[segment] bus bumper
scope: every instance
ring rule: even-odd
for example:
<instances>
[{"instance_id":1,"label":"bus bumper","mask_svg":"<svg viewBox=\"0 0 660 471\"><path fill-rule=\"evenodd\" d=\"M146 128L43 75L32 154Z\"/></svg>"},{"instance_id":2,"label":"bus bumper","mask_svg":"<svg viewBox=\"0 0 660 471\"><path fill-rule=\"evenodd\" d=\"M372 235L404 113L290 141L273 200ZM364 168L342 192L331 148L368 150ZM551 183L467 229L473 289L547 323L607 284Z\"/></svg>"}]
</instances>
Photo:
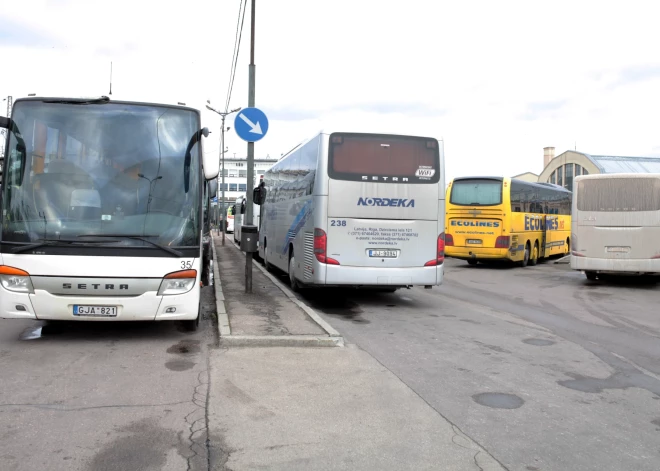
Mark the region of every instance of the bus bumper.
<instances>
[{"instance_id":1,"label":"bus bumper","mask_svg":"<svg viewBox=\"0 0 660 471\"><path fill-rule=\"evenodd\" d=\"M618 273L645 274L656 274L660 273L660 259L612 259L571 256L571 268L575 270L584 271L590 271L602 273L610 273L614 274Z\"/></svg>"},{"instance_id":2,"label":"bus bumper","mask_svg":"<svg viewBox=\"0 0 660 471\"><path fill-rule=\"evenodd\" d=\"M445 247L445 253L447 257L449 257L464 260L476 259L477 260L509 260L511 257L509 249L503 248L493 248L483 249L468 247Z\"/></svg>"},{"instance_id":3,"label":"bus bumper","mask_svg":"<svg viewBox=\"0 0 660 471\"><path fill-rule=\"evenodd\" d=\"M56 296L42 290L35 290L34 294L18 293L1 288L2 292L0 296L0 318L13 319L26 319L80 321L134 321L189 320L194 319L198 316L200 292L196 288L184 294L168 296L158 296L156 292L149 292L139 296L129 297L94 297ZM97 317L73 315L73 305L106 306L116 306L116 316L108 317Z\"/></svg>"},{"instance_id":4,"label":"bus bumper","mask_svg":"<svg viewBox=\"0 0 660 471\"><path fill-rule=\"evenodd\" d=\"M329 285L346 286L368 286L372 287L385 286L437 286L442 283L444 272L444 265L428 267L386 268L362 267L358 267L331 265L326 265L326 269L325 284Z\"/></svg>"}]
</instances>

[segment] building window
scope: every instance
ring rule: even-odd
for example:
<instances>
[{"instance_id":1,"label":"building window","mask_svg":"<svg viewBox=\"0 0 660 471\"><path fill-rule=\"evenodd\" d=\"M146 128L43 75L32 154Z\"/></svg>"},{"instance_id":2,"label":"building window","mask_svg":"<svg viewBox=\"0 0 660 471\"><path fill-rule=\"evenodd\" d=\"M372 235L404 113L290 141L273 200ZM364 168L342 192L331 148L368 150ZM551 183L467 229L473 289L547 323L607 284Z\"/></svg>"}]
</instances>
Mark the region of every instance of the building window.
<instances>
[{"instance_id":1,"label":"building window","mask_svg":"<svg viewBox=\"0 0 660 471\"><path fill-rule=\"evenodd\" d=\"M550 183L555 184L556 180L556 171L552 173L550 177Z\"/></svg>"},{"instance_id":2,"label":"building window","mask_svg":"<svg viewBox=\"0 0 660 471\"><path fill-rule=\"evenodd\" d=\"M238 163L236 163L236 167L243 167L244 165L244 163L240 162Z\"/></svg>"},{"instance_id":3,"label":"building window","mask_svg":"<svg viewBox=\"0 0 660 471\"><path fill-rule=\"evenodd\" d=\"M574 164L570 163L565 165L565 188L572 192L573 189L573 174L574 176L573 169L573 165Z\"/></svg>"},{"instance_id":4,"label":"building window","mask_svg":"<svg viewBox=\"0 0 660 471\"><path fill-rule=\"evenodd\" d=\"M246 178L247 176L247 171L245 170L239 170L238 175L238 177L242 178Z\"/></svg>"},{"instance_id":5,"label":"building window","mask_svg":"<svg viewBox=\"0 0 660 471\"><path fill-rule=\"evenodd\" d=\"M242 183L238 184L238 191L243 191L243 192L247 191L247 184L245 183Z\"/></svg>"},{"instance_id":6,"label":"building window","mask_svg":"<svg viewBox=\"0 0 660 471\"><path fill-rule=\"evenodd\" d=\"M229 191L237 191L237 184L235 183L230 183L229 186Z\"/></svg>"},{"instance_id":7,"label":"building window","mask_svg":"<svg viewBox=\"0 0 660 471\"><path fill-rule=\"evenodd\" d=\"M589 175L589 172L584 168L582 168L582 175Z\"/></svg>"},{"instance_id":8,"label":"building window","mask_svg":"<svg viewBox=\"0 0 660 471\"><path fill-rule=\"evenodd\" d=\"M556 172L557 176L557 180L556 184L560 186L563 186L563 166L561 166L557 168Z\"/></svg>"},{"instance_id":9,"label":"building window","mask_svg":"<svg viewBox=\"0 0 660 471\"><path fill-rule=\"evenodd\" d=\"M575 176L580 176L581 174L582 167L580 165L576 164L575 165Z\"/></svg>"},{"instance_id":10,"label":"building window","mask_svg":"<svg viewBox=\"0 0 660 471\"><path fill-rule=\"evenodd\" d=\"M220 184L219 187L220 187L220 191L228 191L228 184L226 183L222 184Z\"/></svg>"}]
</instances>

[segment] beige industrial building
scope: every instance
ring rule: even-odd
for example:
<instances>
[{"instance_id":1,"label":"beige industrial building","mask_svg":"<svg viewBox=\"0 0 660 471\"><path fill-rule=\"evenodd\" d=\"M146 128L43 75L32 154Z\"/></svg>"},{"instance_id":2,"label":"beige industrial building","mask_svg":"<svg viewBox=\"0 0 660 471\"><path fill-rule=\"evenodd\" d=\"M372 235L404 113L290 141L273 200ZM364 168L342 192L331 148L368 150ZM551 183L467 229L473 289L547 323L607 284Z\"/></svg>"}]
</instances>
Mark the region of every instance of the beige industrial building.
<instances>
[{"instance_id":1,"label":"beige industrial building","mask_svg":"<svg viewBox=\"0 0 660 471\"><path fill-rule=\"evenodd\" d=\"M530 172L524 173L514 177L529 181L547 182L559 185L572 191L574 177L581 175L607 173L660 173L660 158L644 157L631 157L592 155L581 152L570 150L555 156L555 147L545 147L544 151L543 162L544 169L536 180L532 180L534 174Z\"/></svg>"}]
</instances>

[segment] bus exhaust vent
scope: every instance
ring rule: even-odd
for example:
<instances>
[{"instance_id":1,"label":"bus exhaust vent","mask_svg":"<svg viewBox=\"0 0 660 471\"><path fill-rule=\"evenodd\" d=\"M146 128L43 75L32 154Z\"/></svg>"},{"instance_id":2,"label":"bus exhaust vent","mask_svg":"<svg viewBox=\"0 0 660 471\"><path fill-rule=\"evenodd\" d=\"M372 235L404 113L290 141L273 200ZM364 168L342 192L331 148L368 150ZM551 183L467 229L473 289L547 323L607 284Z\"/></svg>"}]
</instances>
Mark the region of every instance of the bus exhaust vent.
<instances>
[{"instance_id":1,"label":"bus exhaust vent","mask_svg":"<svg viewBox=\"0 0 660 471\"><path fill-rule=\"evenodd\" d=\"M304 267L303 274L305 280L311 280L313 275L313 263L315 259L314 252L314 236L313 232L304 232Z\"/></svg>"}]
</instances>

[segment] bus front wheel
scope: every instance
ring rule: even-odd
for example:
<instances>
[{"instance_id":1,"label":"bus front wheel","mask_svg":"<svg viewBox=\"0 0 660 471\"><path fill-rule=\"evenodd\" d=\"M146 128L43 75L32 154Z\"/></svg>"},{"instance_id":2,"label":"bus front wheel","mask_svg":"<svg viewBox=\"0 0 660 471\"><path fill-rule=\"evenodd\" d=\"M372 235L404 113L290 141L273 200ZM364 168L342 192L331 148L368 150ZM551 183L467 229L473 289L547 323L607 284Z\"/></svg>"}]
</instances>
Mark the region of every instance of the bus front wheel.
<instances>
[{"instance_id":1,"label":"bus front wheel","mask_svg":"<svg viewBox=\"0 0 660 471\"><path fill-rule=\"evenodd\" d=\"M467 262L469 265L477 265L478 263L479 262L475 259L468 259Z\"/></svg>"},{"instance_id":2,"label":"bus front wheel","mask_svg":"<svg viewBox=\"0 0 660 471\"><path fill-rule=\"evenodd\" d=\"M196 318L191 320L186 320L182 321L183 327L185 331L190 332L194 332L198 330L200 324L201 312L201 300L199 305Z\"/></svg>"}]
</instances>

